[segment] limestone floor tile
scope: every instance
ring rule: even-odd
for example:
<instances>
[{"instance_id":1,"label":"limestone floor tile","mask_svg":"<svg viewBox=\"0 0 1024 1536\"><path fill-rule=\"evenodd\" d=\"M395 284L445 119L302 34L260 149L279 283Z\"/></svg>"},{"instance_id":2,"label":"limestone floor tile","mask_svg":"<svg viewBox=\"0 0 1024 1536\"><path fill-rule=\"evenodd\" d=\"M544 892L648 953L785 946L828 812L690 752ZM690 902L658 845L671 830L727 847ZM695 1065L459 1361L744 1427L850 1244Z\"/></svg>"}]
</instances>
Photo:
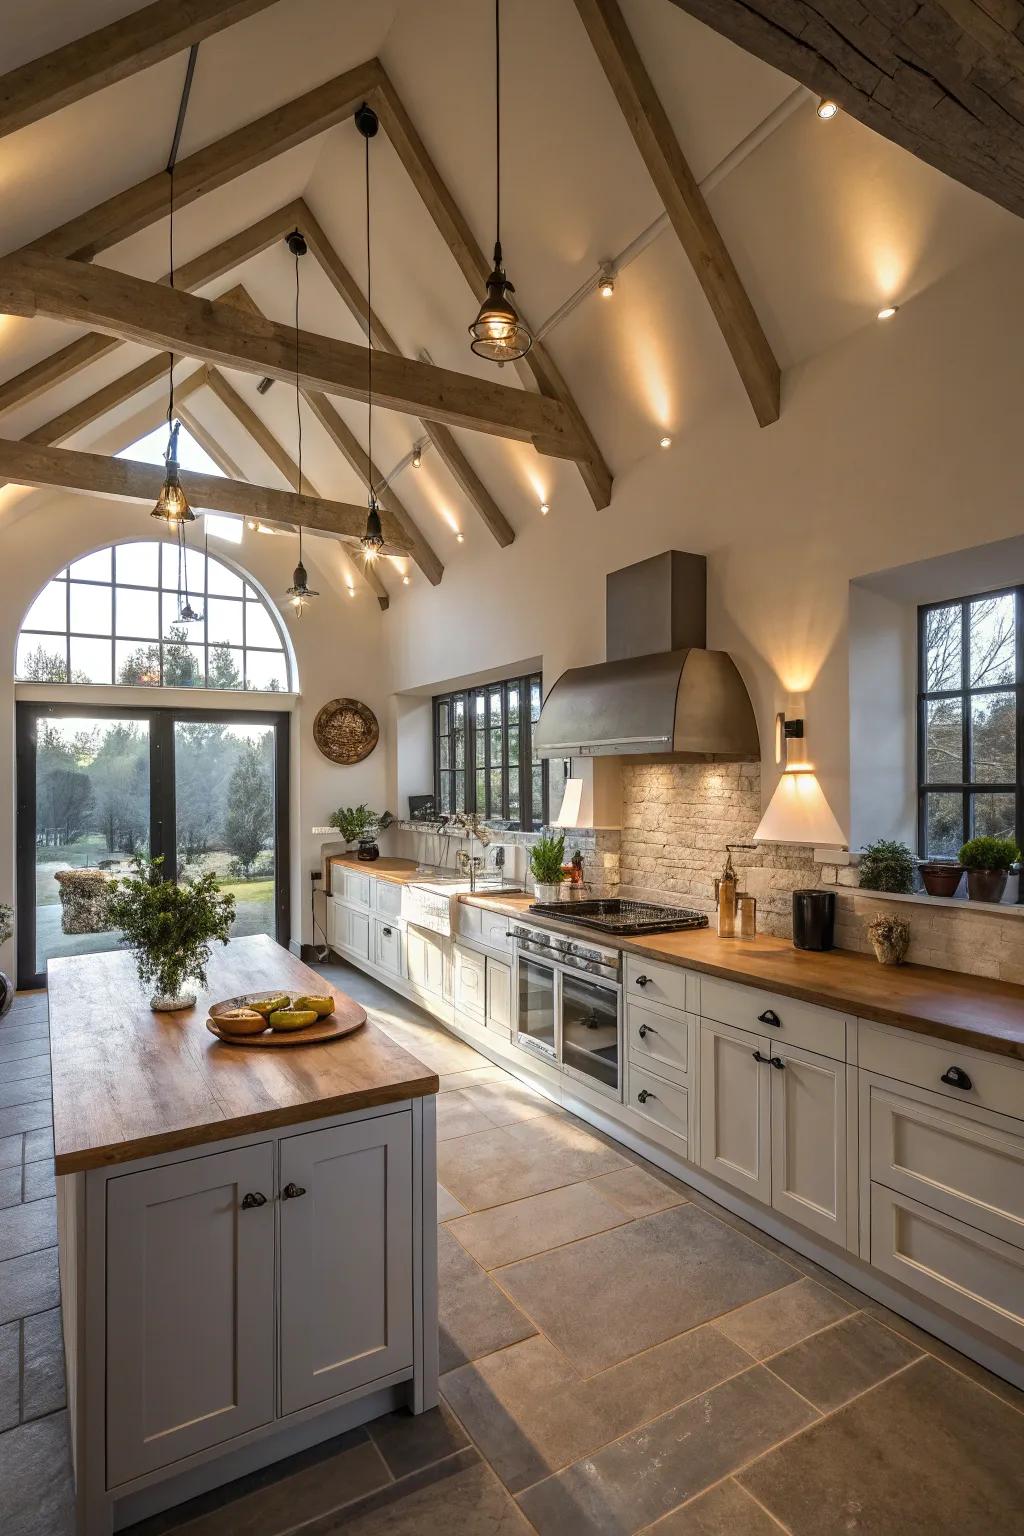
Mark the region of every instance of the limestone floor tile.
<instances>
[{"instance_id":1,"label":"limestone floor tile","mask_svg":"<svg viewBox=\"0 0 1024 1536\"><path fill-rule=\"evenodd\" d=\"M55 1309L26 1318L23 1323L23 1386L22 1417L27 1420L55 1412L65 1405L63 1342L60 1308Z\"/></svg>"},{"instance_id":2,"label":"limestone floor tile","mask_svg":"<svg viewBox=\"0 0 1024 1536\"><path fill-rule=\"evenodd\" d=\"M19 1134L13 1134L0 1137L0 1169L20 1165L23 1153L23 1136Z\"/></svg>"},{"instance_id":3,"label":"limestone floor tile","mask_svg":"<svg viewBox=\"0 0 1024 1536\"><path fill-rule=\"evenodd\" d=\"M49 1074L22 1077L8 1081L0 1079L0 1107L4 1108L29 1103L46 1102L50 1100L51 1090Z\"/></svg>"},{"instance_id":4,"label":"limestone floor tile","mask_svg":"<svg viewBox=\"0 0 1024 1536\"><path fill-rule=\"evenodd\" d=\"M443 1376L442 1390L486 1458L507 1485L517 1492L618 1438L634 1428L749 1367L746 1355L708 1327L694 1329L585 1381L544 1336L536 1336Z\"/></svg>"},{"instance_id":5,"label":"limestone floor tile","mask_svg":"<svg viewBox=\"0 0 1024 1536\"><path fill-rule=\"evenodd\" d=\"M438 1462L465 1448L469 1443L465 1432L444 1404L416 1416L406 1409L396 1411L371 1422L367 1427L372 1440L380 1452L392 1476L398 1479Z\"/></svg>"},{"instance_id":6,"label":"limestone floor tile","mask_svg":"<svg viewBox=\"0 0 1024 1536\"><path fill-rule=\"evenodd\" d=\"M576 1180L588 1179L596 1175L629 1167L628 1161L615 1147L614 1143L600 1138L590 1130L566 1116L545 1115L507 1126L508 1134L526 1151L549 1162Z\"/></svg>"},{"instance_id":7,"label":"limestone floor tile","mask_svg":"<svg viewBox=\"0 0 1024 1536\"><path fill-rule=\"evenodd\" d=\"M443 1226L438 1231L440 1368L445 1371L534 1334L536 1327L498 1288Z\"/></svg>"},{"instance_id":8,"label":"limestone floor tile","mask_svg":"<svg viewBox=\"0 0 1024 1536\"><path fill-rule=\"evenodd\" d=\"M3 1062L0 1072L4 1080L9 1082L28 1077L32 1078L50 1074L50 1067L48 1049L44 1054L38 1054L27 1058Z\"/></svg>"},{"instance_id":9,"label":"limestone floor tile","mask_svg":"<svg viewBox=\"0 0 1024 1536\"><path fill-rule=\"evenodd\" d=\"M542 1536L631 1536L745 1463L785 1436L791 1435L816 1418L815 1411L759 1365L706 1392L521 1494L520 1505Z\"/></svg>"},{"instance_id":10,"label":"limestone floor tile","mask_svg":"<svg viewBox=\"0 0 1024 1536\"><path fill-rule=\"evenodd\" d=\"M524 1127L512 1127L480 1132L438 1144L438 1178L469 1211L482 1209L576 1182L577 1176L554 1159L530 1152L527 1147L513 1139L510 1131Z\"/></svg>"},{"instance_id":11,"label":"limestone floor tile","mask_svg":"<svg viewBox=\"0 0 1024 1536\"><path fill-rule=\"evenodd\" d=\"M464 1092L457 1091L438 1096L437 1105L437 1138L439 1142L453 1139L476 1132L493 1128L495 1122L479 1109L469 1102Z\"/></svg>"},{"instance_id":12,"label":"limestone floor tile","mask_svg":"<svg viewBox=\"0 0 1024 1536\"><path fill-rule=\"evenodd\" d=\"M642 1217L684 1202L687 1197L638 1165L599 1176L592 1181L594 1187L632 1217Z\"/></svg>"},{"instance_id":13,"label":"limestone floor tile","mask_svg":"<svg viewBox=\"0 0 1024 1536\"><path fill-rule=\"evenodd\" d=\"M0 1210L19 1204L22 1199L22 1180L23 1172L21 1164L17 1163L0 1169Z\"/></svg>"},{"instance_id":14,"label":"limestone floor tile","mask_svg":"<svg viewBox=\"0 0 1024 1536\"><path fill-rule=\"evenodd\" d=\"M31 1038L25 1040L13 1039L6 1041L0 1036L0 1066L19 1061L40 1061L47 1065L49 1061L49 1047L47 1039Z\"/></svg>"},{"instance_id":15,"label":"limestone floor tile","mask_svg":"<svg viewBox=\"0 0 1024 1536\"><path fill-rule=\"evenodd\" d=\"M461 1072L442 1074L439 1078L439 1092L456 1091L486 1083L507 1082L515 1081L504 1070L496 1066L488 1066L465 1070Z\"/></svg>"},{"instance_id":16,"label":"limestone floor tile","mask_svg":"<svg viewBox=\"0 0 1024 1536\"><path fill-rule=\"evenodd\" d=\"M397 1482L342 1515L322 1532L343 1532L345 1536L531 1536L530 1527L510 1495L504 1490L491 1470L471 1453L465 1452L428 1470Z\"/></svg>"},{"instance_id":17,"label":"limestone floor tile","mask_svg":"<svg viewBox=\"0 0 1024 1536\"><path fill-rule=\"evenodd\" d=\"M584 1375L590 1375L795 1279L790 1266L688 1203L496 1271L495 1278Z\"/></svg>"},{"instance_id":18,"label":"limestone floor tile","mask_svg":"<svg viewBox=\"0 0 1024 1536\"><path fill-rule=\"evenodd\" d=\"M934 1359L925 1357L738 1473L739 1481L795 1536L892 1536L896 1533L950 1536L1020 1536L1024 1533L1024 1425L1016 1411Z\"/></svg>"},{"instance_id":19,"label":"limestone floor tile","mask_svg":"<svg viewBox=\"0 0 1024 1536\"><path fill-rule=\"evenodd\" d=\"M32 1014L23 1013L15 1016L13 1012L0 1023L0 1043L7 1043L15 1040L40 1039L49 1040L49 1028L45 1014Z\"/></svg>"},{"instance_id":20,"label":"limestone floor tile","mask_svg":"<svg viewBox=\"0 0 1024 1536\"><path fill-rule=\"evenodd\" d=\"M2 1536L70 1536L74 1528L74 1513L66 1414L62 1412L15 1428L0 1436L0 1489L2 1493Z\"/></svg>"},{"instance_id":21,"label":"limestone floor tile","mask_svg":"<svg viewBox=\"0 0 1024 1536\"><path fill-rule=\"evenodd\" d=\"M784 1529L767 1513L733 1479L728 1479L651 1526L644 1536L780 1536Z\"/></svg>"},{"instance_id":22,"label":"limestone floor tile","mask_svg":"<svg viewBox=\"0 0 1024 1536\"><path fill-rule=\"evenodd\" d=\"M54 1307L59 1304L57 1249L52 1247L0 1262L0 1324Z\"/></svg>"},{"instance_id":23,"label":"limestone floor tile","mask_svg":"<svg viewBox=\"0 0 1024 1536\"><path fill-rule=\"evenodd\" d=\"M588 1184L577 1183L465 1216L450 1223L449 1229L484 1269L491 1269L610 1228L624 1224L629 1219L622 1210Z\"/></svg>"},{"instance_id":24,"label":"limestone floor tile","mask_svg":"<svg viewBox=\"0 0 1024 1536\"><path fill-rule=\"evenodd\" d=\"M52 1126L48 1125L42 1128L29 1131L24 1136L24 1158L26 1163L39 1160L52 1160L54 1155L54 1148Z\"/></svg>"},{"instance_id":25,"label":"limestone floor tile","mask_svg":"<svg viewBox=\"0 0 1024 1536\"><path fill-rule=\"evenodd\" d=\"M0 1432L5 1431L18 1424L20 1416L20 1322L14 1321L0 1326Z\"/></svg>"},{"instance_id":26,"label":"limestone floor tile","mask_svg":"<svg viewBox=\"0 0 1024 1536\"><path fill-rule=\"evenodd\" d=\"M438 1222L445 1222L462 1215L466 1214L466 1207L459 1201L442 1185L438 1183L437 1190Z\"/></svg>"},{"instance_id":27,"label":"limestone floor tile","mask_svg":"<svg viewBox=\"0 0 1024 1536\"><path fill-rule=\"evenodd\" d=\"M716 1320L715 1326L756 1359L767 1359L849 1315L853 1309L848 1303L809 1279L801 1279L754 1301Z\"/></svg>"},{"instance_id":28,"label":"limestone floor tile","mask_svg":"<svg viewBox=\"0 0 1024 1536\"><path fill-rule=\"evenodd\" d=\"M26 1202L34 1201L55 1196L55 1178L52 1163L49 1159L25 1163L23 1181L23 1197Z\"/></svg>"},{"instance_id":29,"label":"limestone floor tile","mask_svg":"<svg viewBox=\"0 0 1024 1536\"><path fill-rule=\"evenodd\" d=\"M48 1127L52 1124L51 1106L48 1097L46 1100L0 1108L0 1137Z\"/></svg>"},{"instance_id":30,"label":"limestone floor tile","mask_svg":"<svg viewBox=\"0 0 1024 1536\"><path fill-rule=\"evenodd\" d=\"M10 1207L0 1212L0 1262L52 1246L56 1241L56 1203L54 1198Z\"/></svg>"},{"instance_id":31,"label":"limestone floor tile","mask_svg":"<svg viewBox=\"0 0 1024 1536\"><path fill-rule=\"evenodd\" d=\"M825 1413L832 1411L856 1395L876 1385L920 1356L921 1350L863 1314L856 1314L769 1359L769 1369Z\"/></svg>"},{"instance_id":32,"label":"limestone floor tile","mask_svg":"<svg viewBox=\"0 0 1024 1536\"><path fill-rule=\"evenodd\" d=\"M1024 1415L1024 1392L927 1332L872 1300L866 1299L864 1309L867 1314L901 1336L992 1393Z\"/></svg>"},{"instance_id":33,"label":"limestone floor tile","mask_svg":"<svg viewBox=\"0 0 1024 1536\"><path fill-rule=\"evenodd\" d=\"M494 1082L472 1086L466 1090L465 1098L485 1114L494 1124L503 1126L534 1119L542 1115L560 1115L564 1113L559 1105L530 1088L509 1078L504 1082Z\"/></svg>"}]
</instances>

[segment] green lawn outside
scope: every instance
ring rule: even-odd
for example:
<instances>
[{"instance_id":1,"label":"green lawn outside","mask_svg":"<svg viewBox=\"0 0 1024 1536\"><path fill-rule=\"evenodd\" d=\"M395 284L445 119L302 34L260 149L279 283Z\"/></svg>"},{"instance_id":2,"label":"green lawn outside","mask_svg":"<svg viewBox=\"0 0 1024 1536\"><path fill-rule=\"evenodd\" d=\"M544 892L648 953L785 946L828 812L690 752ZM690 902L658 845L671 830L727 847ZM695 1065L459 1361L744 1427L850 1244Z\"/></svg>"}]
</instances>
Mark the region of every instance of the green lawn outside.
<instances>
[{"instance_id":1,"label":"green lawn outside","mask_svg":"<svg viewBox=\"0 0 1024 1536\"><path fill-rule=\"evenodd\" d=\"M275 886L273 879L230 882L221 883L219 888L222 893L233 895L238 905L273 901Z\"/></svg>"}]
</instances>

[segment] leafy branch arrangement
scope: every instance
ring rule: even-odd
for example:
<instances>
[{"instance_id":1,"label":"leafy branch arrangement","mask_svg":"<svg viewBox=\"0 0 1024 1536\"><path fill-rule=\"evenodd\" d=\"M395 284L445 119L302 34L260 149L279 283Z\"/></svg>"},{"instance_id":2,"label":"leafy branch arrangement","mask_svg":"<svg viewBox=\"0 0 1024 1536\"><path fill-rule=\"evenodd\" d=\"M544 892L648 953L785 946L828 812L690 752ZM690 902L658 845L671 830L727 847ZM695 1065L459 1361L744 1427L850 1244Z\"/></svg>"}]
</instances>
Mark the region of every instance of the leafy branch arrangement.
<instances>
[{"instance_id":1,"label":"leafy branch arrangement","mask_svg":"<svg viewBox=\"0 0 1024 1536\"><path fill-rule=\"evenodd\" d=\"M377 812L370 810L364 803L354 807L346 807L335 810L328 819L328 825L337 830L347 844L364 838L374 841L379 834L393 824L395 818L389 811Z\"/></svg>"},{"instance_id":2,"label":"leafy branch arrangement","mask_svg":"<svg viewBox=\"0 0 1024 1536\"><path fill-rule=\"evenodd\" d=\"M177 997L186 979L193 979L205 987L212 941L227 944L235 914L235 897L219 893L216 877L211 871L193 881L176 883L162 877L163 858L149 860L139 857L133 860L133 874L115 882L108 908L111 923L122 931L122 942L132 950L142 986L154 985L158 996Z\"/></svg>"},{"instance_id":3,"label":"leafy branch arrangement","mask_svg":"<svg viewBox=\"0 0 1024 1536\"><path fill-rule=\"evenodd\" d=\"M561 882L565 853L565 835L561 834L557 836L547 834L540 836L530 851L530 871L537 884L557 884Z\"/></svg>"},{"instance_id":4,"label":"leafy branch arrangement","mask_svg":"<svg viewBox=\"0 0 1024 1536\"><path fill-rule=\"evenodd\" d=\"M864 847L859 860L858 872L860 888L883 892L909 894L914 891L916 862L914 855L904 843L893 840L881 839Z\"/></svg>"}]
</instances>

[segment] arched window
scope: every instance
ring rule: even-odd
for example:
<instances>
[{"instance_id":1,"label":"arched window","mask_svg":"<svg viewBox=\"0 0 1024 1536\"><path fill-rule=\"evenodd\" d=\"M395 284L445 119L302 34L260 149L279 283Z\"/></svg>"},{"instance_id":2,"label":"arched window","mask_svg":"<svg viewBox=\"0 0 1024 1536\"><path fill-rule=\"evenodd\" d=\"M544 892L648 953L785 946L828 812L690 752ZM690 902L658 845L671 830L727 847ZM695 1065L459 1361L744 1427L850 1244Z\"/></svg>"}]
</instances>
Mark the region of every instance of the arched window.
<instances>
[{"instance_id":1,"label":"arched window","mask_svg":"<svg viewBox=\"0 0 1024 1536\"><path fill-rule=\"evenodd\" d=\"M179 575L178 545L170 542L140 541L114 545L80 558L58 573L39 594L25 618L17 646L16 679L22 681L111 685L164 686L281 692L291 688L290 666L279 619L253 584L215 557L188 549L184 571L188 603L198 618L182 617L186 596Z\"/></svg>"}]
</instances>

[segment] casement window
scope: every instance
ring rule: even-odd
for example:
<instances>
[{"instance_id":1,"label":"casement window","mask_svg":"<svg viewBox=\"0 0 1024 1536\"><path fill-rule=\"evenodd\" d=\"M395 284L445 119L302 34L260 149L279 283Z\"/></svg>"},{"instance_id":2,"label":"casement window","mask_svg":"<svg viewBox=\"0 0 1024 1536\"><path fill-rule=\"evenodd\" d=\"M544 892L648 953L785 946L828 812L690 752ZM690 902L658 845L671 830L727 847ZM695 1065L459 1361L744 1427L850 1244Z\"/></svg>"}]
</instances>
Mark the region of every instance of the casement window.
<instances>
[{"instance_id":1,"label":"casement window","mask_svg":"<svg viewBox=\"0 0 1024 1536\"><path fill-rule=\"evenodd\" d=\"M540 673L439 695L433 700L435 800L441 814L463 811L514 829L534 830L549 822L561 805L565 774L562 761L542 761L534 756L532 740L543 697Z\"/></svg>"},{"instance_id":2,"label":"casement window","mask_svg":"<svg viewBox=\"0 0 1024 1536\"><path fill-rule=\"evenodd\" d=\"M963 842L975 835L1006 836L1022 842L1022 743L1021 712L1024 678L1024 586L919 608L918 756L919 853L928 857L956 856Z\"/></svg>"}]
</instances>

